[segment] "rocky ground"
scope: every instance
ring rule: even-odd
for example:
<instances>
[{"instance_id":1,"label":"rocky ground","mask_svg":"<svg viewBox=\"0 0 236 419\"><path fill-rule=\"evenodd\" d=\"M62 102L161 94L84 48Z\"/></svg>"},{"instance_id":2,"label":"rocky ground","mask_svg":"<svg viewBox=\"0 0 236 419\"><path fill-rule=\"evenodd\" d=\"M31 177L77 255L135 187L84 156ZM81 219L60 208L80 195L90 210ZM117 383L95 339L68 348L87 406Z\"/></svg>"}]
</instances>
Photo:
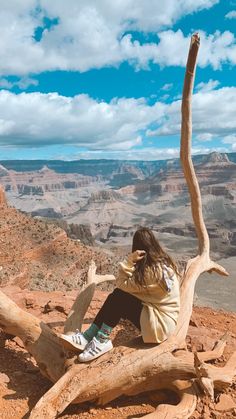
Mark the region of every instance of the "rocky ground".
<instances>
[{"instance_id":1,"label":"rocky ground","mask_svg":"<svg viewBox=\"0 0 236 419\"><path fill-rule=\"evenodd\" d=\"M0 223L0 286L10 285L16 285L22 288L37 289L42 289L48 291L59 289L69 290L80 287L84 282L86 278L89 262L94 259L98 268L98 273L106 273L111 272L116 263L111 263L111 259L105 252L98 248L85 246L84 244L76 240L69 239L65 231L53 224L48 224L41 220L35 219L22 213L14 208L4 205L0 204L0 210L1 214Z\"/></svg>"},{"instance_id":2,"label":"rocky ground","mask_svg":"<svg viewBox=\"0 0 236 419\"><path fill-rule=\"evenodd\" d=\"M11 418L18 419L26 419L30 411L37 401L50 387L51 383L46 379L42 377L34 361L24 349L19 338L6 335L2 332L0 336L0 418L5 419ZM215 311L210 308L194 307L194 310L187 340L189 349L194 347L198 350L208 350L212 348L216 340L228 331L228 343L224 355L216 363L223 366L225 362L236 347L236 314L222 311ZM176 403L175 397L169 392L155 392L132 397L122 397L103 407L98 407L91 403L86 403L69 407L60 417L64 419L90 419L94 418L105 419L115 419L139 417L153 411L158 404L163 402ZM70 291L66 293L59 291L50 292L22 290L18 287L9 286L1 289L25 310L37 316L57 331L61 331L68 312L76 296L77 291ZM216 394L215 403L211 403L205 398L199 404L191 419L230 418L236 417L236 383L223 394ZM113 331L114 345L124 344L131 338L138 334L137 330L130 324L123 322ZM102 291L97 291L87 314L85 322L90 323L108 293Z\"/></svg>"}]
</instances>

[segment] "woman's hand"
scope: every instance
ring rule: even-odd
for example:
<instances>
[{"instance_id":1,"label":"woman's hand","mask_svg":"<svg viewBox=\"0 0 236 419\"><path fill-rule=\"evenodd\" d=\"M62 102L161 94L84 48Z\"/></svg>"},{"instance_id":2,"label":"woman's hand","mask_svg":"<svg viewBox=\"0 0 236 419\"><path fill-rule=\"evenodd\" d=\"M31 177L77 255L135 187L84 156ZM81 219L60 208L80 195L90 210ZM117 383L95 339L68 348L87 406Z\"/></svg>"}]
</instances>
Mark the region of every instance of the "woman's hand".
<instances>
[{"instance_id":1,"label":"woman's hand","mask_svg":"<svg viewBox=\"0 0 236 419\"><path fill-rule=\"evenodd\" d=\"M142 250L136 250L135 252L131 253L130 258L133 263L135 263L141 260L145 257L146 253L146 251Z\"/></svg>"}]
</instances>

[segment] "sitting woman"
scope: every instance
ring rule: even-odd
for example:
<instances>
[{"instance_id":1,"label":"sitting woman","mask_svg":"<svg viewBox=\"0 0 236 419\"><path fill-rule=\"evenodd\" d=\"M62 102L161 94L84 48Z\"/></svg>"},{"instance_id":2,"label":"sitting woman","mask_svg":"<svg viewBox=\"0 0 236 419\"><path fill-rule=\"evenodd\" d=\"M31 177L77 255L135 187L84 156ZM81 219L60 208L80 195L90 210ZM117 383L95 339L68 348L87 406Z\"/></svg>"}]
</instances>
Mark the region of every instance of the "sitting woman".
<instances>
[{"instance_id":1,"label":"sitting woman","mask_svg":"<svg viewBox=\"0 0 236 419\"><path fill-rule=\"evenodd\" d=\"M113 348L112 342L110 338L111 331L119 322L121 318L130 320L141 332L144 343L160 343L167 339L174 331L176 326L179 310L180 303L179 290L179 275L176 265L172 259L162 248L150 229L146 228L140 228L135 233L133 238L132 253L120 264L118 276L116 280L116 284L117 288L108 296L98 313L90 327L84 333L78 332L71 335L61 335L61 338L65 340L79 350L83 351L79 356L79 360L82 362L90 361L100 356Z\"/></svg>"}]
</instances>

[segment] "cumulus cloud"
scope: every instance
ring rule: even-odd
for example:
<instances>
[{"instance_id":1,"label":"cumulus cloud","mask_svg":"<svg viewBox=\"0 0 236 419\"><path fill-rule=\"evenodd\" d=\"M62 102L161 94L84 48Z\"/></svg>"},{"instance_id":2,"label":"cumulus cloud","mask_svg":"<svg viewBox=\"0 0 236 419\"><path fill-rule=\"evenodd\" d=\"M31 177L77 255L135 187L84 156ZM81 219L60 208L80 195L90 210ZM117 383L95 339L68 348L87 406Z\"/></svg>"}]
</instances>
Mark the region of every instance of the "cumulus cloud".
<instances>
[{"instance_id":1,"label":"cumulus cloud","mask_svg":"<svg viewBox=\"0 0 236 419\"><path fill-rule=\"evenodd\" d=\"M227 144L227 143L230 144L235 144L236 142L236 135L227 135L229 136L225 136L223 142Z\"/></svg>"},{"instance_id":2,"label":"cumulus cloud","mask_svg":"<svg viewBox=\"0 0 236 419\"><path fill-rule=\"evenodd\" d=\"M185 38L181 31L174 32L166 29L171 27L178 19L190 13L212 7L219 0L167 0L163 2L152 0L122 0L110 2L106 0L72 0L68 1L28 0L21 2L14 0L8 2L4 0L1 5L0 23L1 29L0 49L1 55L0 72L4 75L25 75L31 73L39 73L43 71L64 70L86 71L92 68L100 68L106 66L118 66L122 61L127 61L139 68L146 68L151 61L162 66L171 65L185 65L187 48L189 43L189 36ZM202 34L205 46L201 48L199 63L202 66L211 65L215 68L219 68L223 62L236 63L236 51L234 35L227 31L222 34L218 32L212 35ZM131 31L136 31L157 33L157 42L140 42L134 39Z\"/></svg>"},{"instance_id":3,"label":"cumulus cloud","mask_svg":"<svg viewBox=\"0 0 236 419\"><path fill-rule=\"evenodd\" d=\"M17 87L21 90L23 90L29 87L30 86L36 86L39 84L38 80L28 77L23 77L18 80L12 81L11 81L6 78L2 77L1 79L0 77L0 88L8 89L12 89L13 87Z\"/></svg>"},{"instance_id":4,"label":"cumulus cloud","mask_svg":"<svg viewBox=\"0 0 236 419\"><path fill-rule=\"evenodd\" d=\"M56 144L67 144L94 149L118 149L125 150L142 143L140 132L145 133L147 126L157 119L159 120L163 117L164 107L163 103L157 103L151 106L143 99L113 99L110 103L96 101L87 95L79 95L72 98L61 96L56 93L45 94L39 93L23 93L16 95L5 90L0 92L1 117L0 122L0 146L37 147Z\"/></svg>"},{"instance_id":5,"label":"cumulus cloud","mask_svg":"<svg viewBox=\"0 0 236 419\"><path fill-rule=\"evenodd\" d=\"M160 160L178 158L180 153L179 147L167 148L169 147L163 148L145 147L141 149L137 149L130 151L126 151L125 154L121 151L107 151L104 155L104 151L86 151L75 154L69 155L71 156L60 154L54 158L63 160L67 159L71 160L82 159L102 159L104 158L109 159L128 160L150 160L148 161L156 160ZM192 147L192 155L206 154L211 153L213 150L219 152L228 152L227 147L214 147L214 149L207 147Z\"/></svg>"},{"instance_id":6,"label":"cumulus cloud","mask_svg":"<svg viewBox=\"0 0 236 419\"><path fill-rule=\"evenodd\" d=\"M235 116L236 110L236 87L225 87L215 90L201 90L193 95L193 133L199 141L210 141L211 137L221 139L226 144L234 144L233 138L235 138L236 124ZM165 135L177 135L180 133L181 123L181 100L176 100L170 104L166 104L165 115L159 127L155 130L149 130L146 134L151 137Z\"/></svg>"},{"instance_id":7,"label":"cumulus cloud","mask_svg":"<svg viewBox=\"0 0 236 419\"><path fill-rule=\"evenodd\" d=\"M236 44L234 34L228 31L221 33L217 31L213 34L207 35L204 31L199 31L201 42L201 47L199 51L198 66L203 68L209 65L213 67L215 70L220 69L223 63L227 63L236 64ZM175 32L171 30L163 31L158 34L160 40L153 50L153 54L152 61L162 66L186 66L186 51L188 51L190 35L186 38L181 30Z\"/></svg>"},{"instance_id":8,"label":"cumulus cloud","mask_svg":"<svg viewBox=\"0 0 236 419\"><path fill-rule=\"evenodd\" d=\"M11 89L13 87L13 83L8 80L5 78L1 78L0 81L0 88L7 89Z\"/></svg>"},{"instance_id":9,"label":"cumulus cloud","mask_svg":"<svg viewBox=\"0 0 236 419\"><path fill-rule=\"evenodd\" d=\"M207 83L201 82L196 86L196 90L206 91L210 91L214 89L219 86L220 82L219 81L210 79Z\"/></svg>"},{"instance_id":10,"label":"cumulus cloud","mask_svg":"<svg viewBox=\"0 0 236 419\"><path fill-rule=\"evenodd\" d=\"M145 147L141 149L137 149L130 151L129 150L125 152L125 157L123 151L110 151L106 152L106 158L111 159L126 160L148 160L150 161L155 160L159 160L177 158L179 155L179 148L163 148ZM87 152L82 152L76 155L70 156L74 159L100 159L104 158L104 152L100 151L85 151Z\"/></svg>"},{"instance_id":11,"label":"cumulus cloud","mask_svg":"<svg viewBox=\"0 0 236 419\"><path fill-rule=\"evenodd\" d=\"M225 18L230 19L236 19L236 10L233 10L229 12L225 15Z\"/></svg>"},{"instance_id":12,"label":"cumulus cloud","mask_svg":"<svg viewBox=\"0 0 236 419\"><path fill-rule=\"evenodd\" d=\"M168 91L172 89L173 85L173 83L167 83L163 85L161 89L161 90L166 91Z\"/></svg>"},{"instance_id":13,"label":"cumulus cloud","mask_svg":"<svg viewBox=\"0 0 236 419\"><path fill-rule=\"evenodd\" d=\"M49 145L74 145L91 150L117 151L122 150L132 150L141 145L144 137L156 137L158 147L158 136L179 136L181 127L180 114L181 100L175 100L171 103L165 103L158 101L151 106L144 98L137 99L117 98L108 103L104 101L98 101L86 95L80 95L73 97L65 97L55 93L44 94L40 93L23 93L17 95L4 90L0 92L0 106L2 110L0 122L0 146L7 147L41 147ZM236 87L224 87L216 90L201 90L193 95L193 134L198 142L208 142L210 148L210 141L214 139L222 140L224 144L228 144L228 149L235 147L236 118Z\"/></svg>"},{"instance_id":14,"label":"cumulus cloud","mask_svg":"<svg viewBox=\"0 0 236 419\"><path fill-rule=\"evenodd\" d=\"M231 146L232 151L236 151L236 135L228 135L224 137L223 142L225 144L230 144Z\"/></svg>"},{"instance_id":15,"label":"cumulus cloud","mask_svg":"<svg viewBox=\"0 0 236 419\"><path fill-rule=\"evenodd\" d=\"M200 142L208 142L212 140L213 136L213 134L209 133L202 133L200 134L199 134L196 136L195 137L196 140Z\"/></svg>"}]
</instances>

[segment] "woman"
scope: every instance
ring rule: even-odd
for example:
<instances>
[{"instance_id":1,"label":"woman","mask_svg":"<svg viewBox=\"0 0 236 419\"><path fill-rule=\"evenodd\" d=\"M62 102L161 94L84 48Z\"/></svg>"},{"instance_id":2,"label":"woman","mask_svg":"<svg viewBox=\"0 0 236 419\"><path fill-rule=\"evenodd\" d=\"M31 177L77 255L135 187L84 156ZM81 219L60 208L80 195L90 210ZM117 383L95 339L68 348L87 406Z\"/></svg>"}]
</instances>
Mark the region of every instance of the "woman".
<instances>
[{"instance_id":1,"label":"woman","mask_svg":"<svg viewBox=\"0 0 236 419\"><path fill-rule=\"evenodd\" d=\"M133 238L132 253L120 264L118 276L116 280L116 284L117 288L109 295L89 328L84 333L78 332L72 335L61 335L62 338L78 349L83 351L79 356L79 360L83 362L91 361L113 348L110 338L111 331L119 322L121 318L130 320L141 332L143 341L147 343L160 343L165 340L175 329L179 312L180 301L179 296L179 276L177 268L173 260L162 248L150 229L146 228L140 228L135 233Z\"/></svg>"}]
</instances>

